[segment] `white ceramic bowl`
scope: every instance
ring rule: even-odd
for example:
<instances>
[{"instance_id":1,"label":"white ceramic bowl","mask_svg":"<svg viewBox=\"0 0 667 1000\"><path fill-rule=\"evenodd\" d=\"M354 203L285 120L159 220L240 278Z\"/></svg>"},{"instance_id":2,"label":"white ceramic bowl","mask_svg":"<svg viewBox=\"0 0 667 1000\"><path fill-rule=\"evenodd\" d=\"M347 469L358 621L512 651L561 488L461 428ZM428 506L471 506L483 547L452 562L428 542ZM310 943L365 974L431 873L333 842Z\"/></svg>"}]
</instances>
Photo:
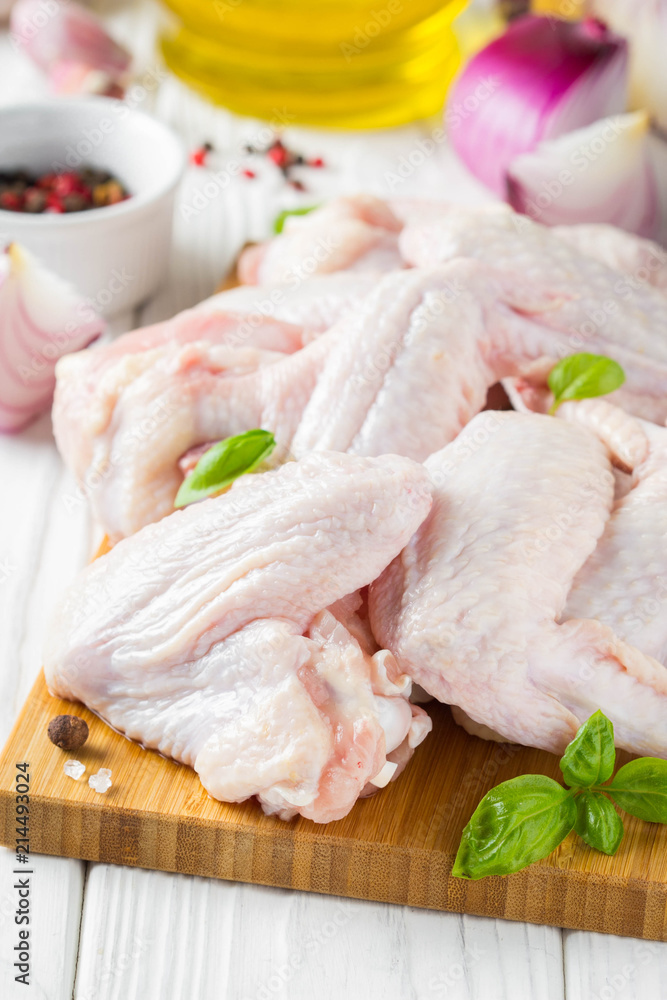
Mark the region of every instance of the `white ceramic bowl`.
<instances>
[{"instance_id":1,"label":"white ceramic bowl","mask_svg":"<svg viewBox=\"0 0 667 1000\"><path fill-rule=\"evenodd\" d=\"M87 211L62 214L28 214L0 210L0 245L14 241L28 248L48 267L71 283L99 312L109 316L141 303L154 293L165 275L170 251L175 193L184 168L185 158L181 142L160 122L115 100L100 97L62 99L0 109L0 171L23 168L36 173L80 168L86 166L108 170L124 184L132 197L121 203Z\"/></svg>"}]
</instances>

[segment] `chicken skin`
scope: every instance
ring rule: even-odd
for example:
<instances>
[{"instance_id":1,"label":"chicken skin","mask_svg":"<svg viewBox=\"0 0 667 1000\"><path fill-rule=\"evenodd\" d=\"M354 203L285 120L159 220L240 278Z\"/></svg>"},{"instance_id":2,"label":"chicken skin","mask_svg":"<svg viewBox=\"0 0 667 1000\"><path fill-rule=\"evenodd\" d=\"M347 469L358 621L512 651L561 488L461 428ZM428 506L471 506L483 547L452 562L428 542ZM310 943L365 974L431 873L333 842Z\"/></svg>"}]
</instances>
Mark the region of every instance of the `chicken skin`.
<instances>
[{"instance_id":1,"label":"chicken skin","mask_svg":"<svg viewBox=\"0 0 667 1000\"><path fill-rule=\"evenodd\" d=\"M594 551L575 577L563 614L563 619L584 617L597 619L612 628L620 636L667 667L667 428L639 421L601 401L580 403L571 403L561 408L564 419L577 420L581 425L611 427L618 442L616 449L618 460L629 473L617 493L610 517Z\"/></svg>"},{"instance_id":2,"label":"chicken skin","mask_svg":"<svg viewBox=\"0 0 667 1000\"><path fill-rule=\"evenodd\" d=\"M475 417L454 442L424 463L434 483L434 504L429 516L400 555L370 588L370 621L377 640L395 654L400 668L437 699L461 708L478 726L487 727L504 739L561 753L582 722L599 708L613 721L617 745L631 751L667 757L667 671L654 659L631 646L600 621L573 617L561 622L573 579L592 555L608 521L614 497L614 480L607 449L595 434L581 427L544 416L488 411Z\"/></svg>"},{"instance_id":3,"label":"chicken skin","mask_svg":"<svg viewBox=\"0 0 667 1000\"><path fill-rule=\"evenodd\" d=\"M313 450L333 450L371 456L395 452L420 461L449 442L485 404L488 387L543 354L553 345L554 334L536 321L552 304L533 287L527 294L504 277L498 281L475 261L455 261L435 269L414 269L385 277L357 311L293 355L207 343L164 343L150 351L121 355L105 362L103 377L84 379L78 369L96 369L94 357L73 355L59 370L53 425L60 451L80 482L96 484L88 491L98 521L114 541L169 513L183 476L179 462L191 449L259 426L274 433L282 451L301 456Z\"/></svg>"},{"instance_id":4,"label":"chicken skin","mask_svg":"<svg viewBox=\"0 0 667 1000\"><path fill-rule=\"evenodd\" d=\"M667 302L662 291L648 282L634 282L600 261L581 252L547 228L516 214L504 206L492 206L483 210L457 208L431 222L405 226L399 238L405 260L417 266L430 265L461 257L474 259L502 273L527 289L536 286L550 293L553 308L541 314L540 323L558 334L553 353L556 358L584 351L611 356L625 369L626 383L613 397L614 401L636 415L662 424L667 418L667 397L664 390L667 381Z\"/></svg>"},{"instance_id":5,"label":"chicken skin","mask_svg":"<svg viewBox=\"0 0 667 1000\"><path fill-rule=\"evenodd\" d=\"M298 813L320 823L343 817L370 783L384 784L431 728L424 711L408 703L410 684L386 649L371 654L345 625L352 611L342 599L370 582L397 555L427 514L431 504L430 484L422 465L394 456L372 459L321 453L266 473L242 477L227 494L196 504L138 532L87 567L64 595L48 636L45 660L46 683L57 696L80 700L129 737L195 768L211 796L237 802L256 794L265 809L286 818Z\"/></svg>"},{"instance_id":6,"label":"chicken skin","mask_svg":"<svg viewBox=\"0 0 667 1000\"><path fill-rule=\"evenodd\" d=\"M432 269L416 268L385 276L352 315L344 317L330 330L291 355L250 348L240 349L199 341L183 345L169 342L146 352L112 358L101 378L84 380L78 369L97 371L91 352L70 357L59 369L53 424L60 450L81 483L96 482L89 495L98 521L115 540L170 512L182 478L180 459L191 449L258 426L275 433L282 450L300 456L314 450L333 450L363 455L400 454L421 461L453 440L465 424L484 407L489 387L506 377L520 375L550 354L568 353L569 331L555 326L554 315L561 309L561 298L554 299L549 278L530 284L477 261L458 259ZM642 387L641 374L649 362L628 347L622 352L631 389ZM616 343L599 336L603 353L614 354ZM145 425L155 428L150 434L139 433Z\"/></svg>"},{"instance_id":7,"label":"chicken skin","mask_svg":"<svg viewBox=\"0 0 667 1000\"><path fill-rule=\"evenodd\" d=\"M295 215L287 218L281 234L257 246L250 247L243 252L239 262L239 277L244 284L280 283L292 284L312 275L320 275L343 270L380 273L404 267L398 247L398 233L403 226L386 202L368 195L357 195L334 200L305 215Z\"/></svg>"}]
</instances>

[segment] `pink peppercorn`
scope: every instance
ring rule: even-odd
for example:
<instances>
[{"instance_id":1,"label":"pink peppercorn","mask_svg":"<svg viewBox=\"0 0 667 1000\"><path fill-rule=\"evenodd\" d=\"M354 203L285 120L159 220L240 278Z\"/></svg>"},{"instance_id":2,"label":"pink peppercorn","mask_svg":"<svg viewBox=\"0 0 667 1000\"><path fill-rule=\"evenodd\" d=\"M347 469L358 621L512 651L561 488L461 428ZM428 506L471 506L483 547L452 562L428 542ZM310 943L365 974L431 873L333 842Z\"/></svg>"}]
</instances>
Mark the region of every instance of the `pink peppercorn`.
<instances>
[{"instance_id":1,"label":"pink peppercorn","mask_svg":"<svg viewBox=\"0 0 667 1000\"><path fill-rule=\"evenodd\" d=\"M190 162L195 166L202 167L205 165L208 155L213 149L212 143L206 142L201 146L194 150L190 155Z\"/></svg>"},{"instance_id":2,"label":"pink peppercorn","mask_svg":"<svg viewBox=\"0 0 667 1000\"><path fill-rule=\"evenodd\" d=\"M71 194L80 190L81 186L80 180L76 174L72 172L68 172L55 176L51 186L52 192L59 198L63 198Z\"/></svg>"},{"instance_id":3,"label":"pink peppercorn","mask_svg":"<svg viewBox=\"0 0 667 1000\"><path fill-rule=\"evenodd\" d=\"M275 164L281 168L287 166L288 162L288 152L280 141L279 139L267 150L267 155Z\"/></svg>"},{"instance_id":4,"label":"pink peppercorn","mask_svg":"<svg viewBox=\"0 0 667 1000\"><path fill-rule=\"evenodd\" d=\"M47 196L45 212L50 213L64 213L65 209L61 199L54 191L50 191Z\"/></svg>"},{"instance_id":5,"label":"pink peppercorn","mask_svg":"<svg viewBox=\"0 0 667 1000\"><path fill-rule=\"evenodd\" d=\"M14 211L21 211L23 206L23 197L18 193L11 191L5 191L0 194L0 207L7 210Z\"/></svg>"}]
</instances>

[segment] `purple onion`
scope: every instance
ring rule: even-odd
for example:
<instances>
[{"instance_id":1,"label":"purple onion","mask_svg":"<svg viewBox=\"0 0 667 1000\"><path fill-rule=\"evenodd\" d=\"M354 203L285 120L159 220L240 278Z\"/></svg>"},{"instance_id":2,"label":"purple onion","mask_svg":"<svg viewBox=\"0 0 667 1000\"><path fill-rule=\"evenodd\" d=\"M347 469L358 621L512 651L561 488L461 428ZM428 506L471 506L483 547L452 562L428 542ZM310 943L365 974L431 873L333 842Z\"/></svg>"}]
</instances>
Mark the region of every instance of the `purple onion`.
<instances>
[{"instance_id":1,"label":"purple onion","mask_svg":"<svg viewBox=\"0 0 667 1000\"><path fill-rule=\"evenodd\" d=\"M579 23L529 15L514 21L503 34L471 59L451 91L445 116L451 141L459 156L475 176L501 196L506 196L506 170L517 155L533 150L541 141L554 138L625 109L628 67L627 42L596 20L588 19Z\"/></svg>"}]
</instances>

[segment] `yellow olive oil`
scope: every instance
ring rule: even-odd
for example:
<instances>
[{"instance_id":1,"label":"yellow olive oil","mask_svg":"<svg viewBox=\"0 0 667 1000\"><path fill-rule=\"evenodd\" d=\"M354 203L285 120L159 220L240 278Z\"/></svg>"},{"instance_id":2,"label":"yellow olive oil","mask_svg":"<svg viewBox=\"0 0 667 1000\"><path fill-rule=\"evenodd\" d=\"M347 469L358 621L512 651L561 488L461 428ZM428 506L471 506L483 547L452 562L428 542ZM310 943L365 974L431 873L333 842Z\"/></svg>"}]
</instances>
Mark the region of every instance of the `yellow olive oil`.
<instances>
[{"instance_id":1,"label":"yellow olive oil","mask_svg":"<svg viewBox=\"0 0 667 1000\"><path fill-rule=\"evenodd\" d=\"M290 122L349 128L367 128L391 126L432 115L441 109L448 86L460 63L460 51L451 24L468 0L236 0L165 0L175 17L173 26L163 34L162 49L170 69L199 92L237 112L270 120L282 116Z\"/></svg>"}]
</instances>

